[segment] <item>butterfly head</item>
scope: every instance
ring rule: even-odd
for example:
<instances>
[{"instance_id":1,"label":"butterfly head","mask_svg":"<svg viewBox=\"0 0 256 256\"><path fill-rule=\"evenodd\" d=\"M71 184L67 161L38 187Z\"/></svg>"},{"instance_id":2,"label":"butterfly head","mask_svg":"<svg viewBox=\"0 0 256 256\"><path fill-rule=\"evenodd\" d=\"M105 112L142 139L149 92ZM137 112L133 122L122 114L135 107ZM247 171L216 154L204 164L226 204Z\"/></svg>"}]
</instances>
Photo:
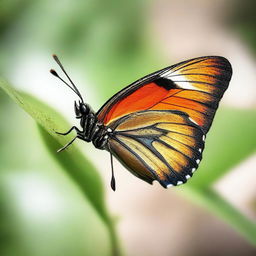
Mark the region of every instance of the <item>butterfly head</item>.
<instances>
[{"instance_id":1,"label":"butterfly head","mask_svg":"<svg viewBox=\"0 0 256 256\"><path fill-rule=\"evenodd\" d=\"M76 116L76 118L80 119L81 118L88 115L90 113L90 109L89 105L84 103L84 102L79 101L78 104L75 100L74 104L74 108Z\"/></svg>"}]
</instances>

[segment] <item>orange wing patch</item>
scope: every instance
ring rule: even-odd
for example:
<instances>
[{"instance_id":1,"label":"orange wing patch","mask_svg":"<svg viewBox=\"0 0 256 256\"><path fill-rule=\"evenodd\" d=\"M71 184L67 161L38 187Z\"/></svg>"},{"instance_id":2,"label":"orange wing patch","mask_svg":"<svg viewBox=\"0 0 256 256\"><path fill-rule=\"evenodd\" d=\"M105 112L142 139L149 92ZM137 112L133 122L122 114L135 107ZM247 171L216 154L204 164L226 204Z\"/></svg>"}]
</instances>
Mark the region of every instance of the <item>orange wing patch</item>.
<instances>
[{"instance_id":1,"label":"orange wing patch","mask_svg":"<svg viewBox=\"0 0 256 256\"><path fill-rule=\"evenodd\" d=\"M167 91L163 88L160 87L156 84L152 82L152 83L147 84L142 87L123 99L114 104L111 108L111 109L106 115L104 120L105 124L107 124L111 121L127 114L149 108L155 103L157 103L163 99L164 97L168 95L168 91Z\"/></svg>"}]
</instances>

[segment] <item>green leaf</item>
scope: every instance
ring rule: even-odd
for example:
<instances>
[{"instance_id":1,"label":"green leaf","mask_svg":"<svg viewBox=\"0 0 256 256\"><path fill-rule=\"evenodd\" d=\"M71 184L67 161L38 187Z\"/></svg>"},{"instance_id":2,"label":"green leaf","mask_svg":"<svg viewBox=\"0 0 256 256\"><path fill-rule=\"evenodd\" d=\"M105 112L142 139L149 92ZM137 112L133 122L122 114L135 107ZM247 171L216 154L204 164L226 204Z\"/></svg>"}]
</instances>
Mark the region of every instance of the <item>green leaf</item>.
<instances>
[{"instance_id":1,"label":"green leaf","mask_svg":"<svg viewBox=\"0 0 256 256\"><path fill-rule=\"evenodd\" d=\"M90 200L92 204L103 217L106 218L106 212L103 200L103 196L102 183L99 174L89 161L82 154L75 145L74 145L61 154L55 154L58 148L65 144L72 138L72 135L64 136L57 135L55 131L61 131L65 127L71 126L54 110L45 104L36 99L30 95L15 90L4 81L0 81L0 85L16 103L35 119L38 124L42 127L40 130L44 130L51 135L51 139L45 135L46 141L50 148L50 149L55 151L54 154L59 162L65 161L65 164L66 170L70 170L70 175L76 180L81 179L80 183L83 183L83 189L86 195ZM96 193L98 197L94 197ZM80 175L80 178L76 177Z\"/></svg>"},{"instance_id":2,"label":"green leaf","mask_svg":"<svg viewBox=\"0 0 256 256\"><path fill-rule=\"evenodd\" d=\"M72 135L64 136L57 135L55 131L62 131L64 127L70 127L70 125L65 121L61 115L45 104L28 94L15 90L4 80L0 80L0 85L7 94L37 122L42 136L46 144L52 155L74 181L79 187L93 207L102 219L109 231L110 237L112 241L113 253L118 251L114 227L109 215L106 209L104 201L104 196L102 182L100 177L94 166L85 157L75 145L60 154L55 153L59 148L71 140Z\"/></svg>"},{"instance_id":3,"label":"green leaf","mask_svg":"<svg viewBox=\"0 0 256 256\"><path fill-rule=\"evenodd\" d=\"M106 211L104 206L103 197L96 198L102 193L102 187L96 187L97 184L92 182L95 178L94 174L90 176L90 171L94 168L77 148L73 148L74 145L72 145L73 150L71 151L74 153L70 154L70 149L66 150L68 154L64 153L58 154L56 152L56 148L59 149L62 145L55 140L53 140L51 135L44 130L40 125L39 130L51 154L58 162L67 172L74 181L78 184L85 195L89 192L87 186L91 186L95 185L95 187L90 187L90 194L93 199L98 199L95 203L98 210L107 225L109 229L110 236L112 243L113 255L119 255L119 248L117 239L112 221L109 217Z\"/></svg>"}]
</instances>

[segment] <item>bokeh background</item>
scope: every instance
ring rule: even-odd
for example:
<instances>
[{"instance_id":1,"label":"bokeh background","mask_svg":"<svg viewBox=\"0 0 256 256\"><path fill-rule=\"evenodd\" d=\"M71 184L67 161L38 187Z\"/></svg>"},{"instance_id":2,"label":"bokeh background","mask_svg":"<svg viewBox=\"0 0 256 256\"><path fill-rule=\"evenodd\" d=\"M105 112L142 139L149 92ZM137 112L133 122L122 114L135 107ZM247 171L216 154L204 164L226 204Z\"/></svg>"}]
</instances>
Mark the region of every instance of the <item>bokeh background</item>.
<instances>
[{"instance_id":1,"label":"bokeh background","mask_svg":"<svg viewBox=\"0 0 256 256\"><path fill-rule=\"evenodd\" d=\"M0 255L9 256L60 256L109 255L146 256L229 255L256 255L256 66L256 25L255 0L219 0L215 1L195 0L180 1L176 0L134 0L130 1L118 0L55 1L45 0L1 0L0 5L0 73L1 77L0 104ZM220 55L229 59L232 64L234 73L229 88L225 94L206 142L204 159L199 170L190 182L184 186L165 190L156 183L151 186L136 178L116 161L114 163L118 190L114 193L110 188L110 167L109 154L77 140L68 151L57 155L56 150L70 139L54 135L54 130L64 131L77 122L74 117L73 104L76 96L66 87L49 74L50 67L58 69L51 57L52 52L58 54L68 72L82 92L86 101L96 110L113 94L131 82L153 71L186 59L206 55Z\"/></svg>"}]
</instances>

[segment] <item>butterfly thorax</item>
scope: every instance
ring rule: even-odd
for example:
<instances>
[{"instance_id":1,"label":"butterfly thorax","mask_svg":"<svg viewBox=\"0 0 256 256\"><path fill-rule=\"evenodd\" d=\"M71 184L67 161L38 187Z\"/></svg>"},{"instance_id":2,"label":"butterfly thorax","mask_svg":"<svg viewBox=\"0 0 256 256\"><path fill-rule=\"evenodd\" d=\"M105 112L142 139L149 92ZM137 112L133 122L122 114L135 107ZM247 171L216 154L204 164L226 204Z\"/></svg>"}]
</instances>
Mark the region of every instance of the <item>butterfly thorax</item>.
<instances>
[{"instance_id":1,"label":"butterfly thorax","mask_svg":"<svg viewBox=\"0 0 256 256\"><path fill-rule=\"evenodd\" d=\"M98 119L96 115L89 105L82 102L81 103L80 101L78 106L75 101L75 107L76 119L80 119L80 123L82 130L76 129L78 138L83 140L87 142L92 142L96 148L101 149L105 149L106 143L107 143L108 135L107 127L98 121Z\"/></svg>"}]
</instances>

